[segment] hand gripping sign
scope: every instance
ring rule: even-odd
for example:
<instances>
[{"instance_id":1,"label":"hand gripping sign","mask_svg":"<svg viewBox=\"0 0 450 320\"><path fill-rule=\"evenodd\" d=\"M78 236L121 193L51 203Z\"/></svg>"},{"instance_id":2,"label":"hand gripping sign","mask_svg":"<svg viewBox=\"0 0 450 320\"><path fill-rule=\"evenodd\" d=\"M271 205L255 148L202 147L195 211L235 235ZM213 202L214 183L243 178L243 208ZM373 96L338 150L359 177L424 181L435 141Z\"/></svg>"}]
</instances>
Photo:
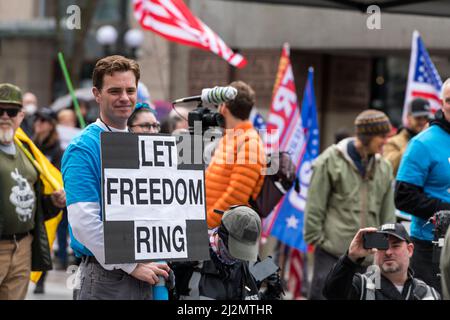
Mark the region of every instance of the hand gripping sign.
<instances>
[{"instance_id":1,"label":"hand gripping sign","mask_svg":"<svg viewBox=\"0 0 450 320\"><path fill-rule=\"evenodd\" d=\"M101 134L102 186L102 216L104 224L105 262L108 264L166 260L204 260L209 258L205 202L204 164L179 164L179 147L175 136L148 134L115 133L106 132Z\"/></svg>"}]
</instances>

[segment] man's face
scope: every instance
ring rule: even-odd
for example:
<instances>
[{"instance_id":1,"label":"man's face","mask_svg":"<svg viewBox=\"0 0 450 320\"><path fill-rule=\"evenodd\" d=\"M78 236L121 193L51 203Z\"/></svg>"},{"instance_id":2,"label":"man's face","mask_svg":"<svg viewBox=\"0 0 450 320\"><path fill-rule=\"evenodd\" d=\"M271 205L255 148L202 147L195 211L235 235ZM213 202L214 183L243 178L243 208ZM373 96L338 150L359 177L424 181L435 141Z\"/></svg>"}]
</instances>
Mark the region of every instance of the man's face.
<instances>
[{"instance_id":1,"label":"man's face","mask_svg":"<svg viewBox=\"0 0 450 320\"><path fill-rule=\"evenodd\" d=\"M444 113L445 117L447 121L450 121L450 83L446 85L443 91L443 104L442 109Z\"/></svg>"},{"instance_id":2,"label":"man's face","mask_svg":"<svg viewBox=\"0 0 450 320\"><path fill-rule=\"evenodd\" d=\"M6 104L0 103L0 144L5 145L9 145L13 143L13 138L16 131L19 127L24 117L24 113L18 105L12 104ZM8 115L8 111L10 114L12 115Z\"/></svg>"},{"instance_id":3,"label":"man's face","mask_svg":"<svg viewBox=\"0 0 450 320\"><path fill-rule=\"evenodd\" d=\"M414 245L401 240L393 236L389 236L389 250L378 250L375 256L375 262L380 268L383 273L396 273L407 272L409 265L409 261L413 253Z\"/></svg>"},{"instance_id":4,"label":"man's face","mask_svg":"<svg viewBox=\"0 0 450 320\"><path fill-rule=\"evenodd\" d=\"M367 148L368 154L371 155L378 153L382 153L383 149L383 147L387 141L389 135L387 134L383 134L385 135L376 135L372 137Z\"/></svg>"},{"instance_id":5,"label":"man's face","mask_svg":"<svg viewBox=\"0 0 450 320\"><path fill-rule=\"evenodd\" d=\"M132 71L127 71L125 72L115 72L111 75L104 75L103 82L103 86L100 91L94 87L93 91L96 101L100 107L100 113L102 118L105 123L119 129L122 129L126 127L126 123L133 110L137 97L136 77Z\"/></svg>"},{"instance_id":6,"label":"man's face","mask_svg":"<svg viewBox=\"0 0 450 320\"><path fill-rule=\"evenodd\" d=\"M409 127L412 131L416 133L420 133L425 127L427 124L429 119L428 116L421 116L415 117L411 115L408 115Z\"/></svg>"}]
</instances>

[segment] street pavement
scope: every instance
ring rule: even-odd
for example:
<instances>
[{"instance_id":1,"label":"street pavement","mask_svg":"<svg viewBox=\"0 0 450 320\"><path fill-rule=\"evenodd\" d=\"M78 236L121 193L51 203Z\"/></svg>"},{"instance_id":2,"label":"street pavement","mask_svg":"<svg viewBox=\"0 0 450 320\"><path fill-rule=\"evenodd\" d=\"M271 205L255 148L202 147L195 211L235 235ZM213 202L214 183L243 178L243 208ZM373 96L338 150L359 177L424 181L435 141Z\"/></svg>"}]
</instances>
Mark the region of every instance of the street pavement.
<instances>
[{"instance_id":1,"label":"street pavement","mask_svg":"<svg viewBox=\"0 0 450 320\"><path fill-rule=\"evenodd\" d=\"M45 281L44 290L44 294L34 294L33 291L35 287L34 283L30 282L27 295L25 300L72 300L72 290L68 288L66 283L70 276L70 274L63 271L56 270L52 270L47 273L47 277Z\"/></svg>"}]
</instances>

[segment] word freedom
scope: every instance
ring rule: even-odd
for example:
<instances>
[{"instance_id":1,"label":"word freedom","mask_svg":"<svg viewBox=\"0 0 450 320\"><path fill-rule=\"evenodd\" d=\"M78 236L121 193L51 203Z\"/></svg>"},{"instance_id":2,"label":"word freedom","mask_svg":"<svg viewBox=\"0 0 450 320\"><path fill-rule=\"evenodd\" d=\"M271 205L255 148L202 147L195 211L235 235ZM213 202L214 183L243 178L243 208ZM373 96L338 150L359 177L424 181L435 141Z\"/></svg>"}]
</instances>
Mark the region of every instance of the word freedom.
<instances>
[{"instance_id":1,"label":"word freedom","mask_svg":"<svg viewBox=\"0 0 450 320\"><path fill-rule=\"evenodd\" d=\"M189 179L186 181L183 179L177 179L175 182L170 179L148 178L137 178L133 179L127 178L106 178L106 196L107 204L110 206L113 200L116 204L118 199L121 205L157 205L159 204L170 205L175 202L181 205L189 204L190 205L203 205L203 187L202 180L197 180Z\"/></svg>"}]
</instances>

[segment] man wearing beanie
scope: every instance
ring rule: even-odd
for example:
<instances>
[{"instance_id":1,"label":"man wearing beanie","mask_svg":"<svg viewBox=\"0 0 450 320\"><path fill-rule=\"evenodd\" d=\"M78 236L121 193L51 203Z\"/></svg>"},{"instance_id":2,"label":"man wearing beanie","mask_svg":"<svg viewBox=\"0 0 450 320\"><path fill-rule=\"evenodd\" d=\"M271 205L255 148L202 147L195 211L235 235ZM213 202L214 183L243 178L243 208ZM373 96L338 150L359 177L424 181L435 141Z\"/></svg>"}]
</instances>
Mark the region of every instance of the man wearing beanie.
<instances>
[{"instance_id":1,"label":"man wearing beanie","mask_svg":"<svg viewBox=\"0 0 450 320\"><path fill-rule=\"evenodd\" d=\"M340 256L345 253L354 235L359 229L395 222L395 213L392 184L393 178L391 165L380 154L391 130L391 125L387 116L382 112L374 110L366 110L357 116L355 120L355 129L356 137L347 138L328 148L316 159L313 165L313 172L308 192L305 214L305 240L315 246L313 278L309 295L309 299L324 299L322 292L326 277ZM367 260L358 272L364 272L363 268L370 264L371 260Z\"/></svg>"},{"instance_id":2,"label":"man wearing beanie","mask_svg":"<svg viewBox=\"0 0 450 320\"><path fill-rule=\"evenodd\" d=\"M429 101L422 98L417 98L413 100L409 106L409 111L407 117L408 123L405 127L400 129L397 134L389 139L383 149L383 155L391 164L393 168L394 177L396 176L400 162L409 141L416 135L426 128L429 120L432 115Z\"/></svg>"},{"instance_id":3,"label":"man wearing beanie","mask_svg":"<svg viewBox=\"0 0 450 320\"><path fill-rule=\"evenodd\" d=\"M430 126L412 139L408 145L399 167L395 189L395 204L397 208L412 215L411 224L411 236L415 249L411 262L415 275L441 292L440 280L437 274L440 273L438 261L433 259L434 224L428 221L436 212L443 210L450 210L450 79L447 79L442 87L443 98L441 110L437 111L434 120L430 122Z\"/></svg>"}]
</instances>

